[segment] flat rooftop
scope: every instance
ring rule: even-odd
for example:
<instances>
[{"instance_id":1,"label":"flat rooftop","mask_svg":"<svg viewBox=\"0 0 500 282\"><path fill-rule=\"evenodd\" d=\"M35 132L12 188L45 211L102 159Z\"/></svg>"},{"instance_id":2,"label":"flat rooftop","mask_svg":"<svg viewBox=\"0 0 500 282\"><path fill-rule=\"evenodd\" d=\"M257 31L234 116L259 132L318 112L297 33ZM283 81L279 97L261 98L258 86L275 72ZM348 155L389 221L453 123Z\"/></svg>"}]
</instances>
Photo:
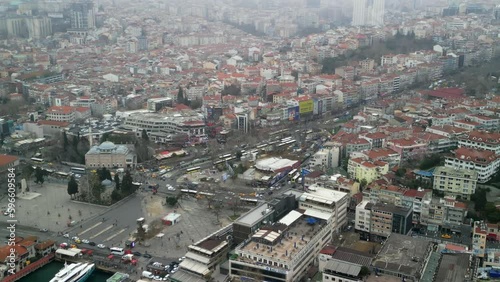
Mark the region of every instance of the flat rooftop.
<instances>
[{"instance_id":1,"label":"flat rooftop","mask_svg":"<svg viewBox=\"0 0 500 282\"><path fill-rule=\"evenodd\" d=\"M374 260L372 264L380 269L386 269L398 273L402 273L409 276L414 276L417 272L422 270L424 259L428 253L428 248L432 243L426 240L394 233L392 233L385 242L382 248Z\"/></svg>"},{"instance_id":2,"label":"flat rooftop","mask_svg":"<svg viewBox=\"0 0 500 282\"><path fill-rule=\"evenodd\" d=\"M347 193L342 192L329 189L314 185L314 186L309 187L300 197L300 201L311 200L311 201L322 202L329 205L335 203L339 201L347 195Z\"/></svg>"},{"instance_id":3,"label":"flat rooftop","mask_svg":"<svg viewBox=\"0 0 500 282\"><path fill-rule=\"evenodd\" d=\"M460 282L468 280L467 271L469 268L469 264L470 254L443 254L441 260L436 276L436 281L443 282Z\"/></svg>"},{"instance_id":4,"label":"flat rooftop","mask_svg":"<svg viewBox=\"0 0 500 282\"><path fill-rule=\"evenodd\" d=\"M273 209L266 203L265 203L251 210L243 215L234 222L234 224L246 225L247 226L252 226L258 222L262 217L264 217L273 212Z\"/></svg>"},{"instance_id":5,"label":"flat rooftop","mask_svg":"<svg viewBox=\"0 0 500 282\"><path fill-rule=\"evenodd\" d=\"M280 238L276 239L272 236L268 239L275 239L276 244L272 245L265 242L266 238L259 237L254 239L242 247L241 251L251 254L254 254L260 256L266 256L270 258L274 258L275 261L282 261L285 263L289 263L302 249L306 247L307 243L322 229L321 220L317 220L313 225L309 216L303 215L299 217L280 234L284 235ZM238 260L250 260L250 259L239 256ZM261 228L261 230L252 235L254 236L263 231Z\"/></svg>"}]
</instances>

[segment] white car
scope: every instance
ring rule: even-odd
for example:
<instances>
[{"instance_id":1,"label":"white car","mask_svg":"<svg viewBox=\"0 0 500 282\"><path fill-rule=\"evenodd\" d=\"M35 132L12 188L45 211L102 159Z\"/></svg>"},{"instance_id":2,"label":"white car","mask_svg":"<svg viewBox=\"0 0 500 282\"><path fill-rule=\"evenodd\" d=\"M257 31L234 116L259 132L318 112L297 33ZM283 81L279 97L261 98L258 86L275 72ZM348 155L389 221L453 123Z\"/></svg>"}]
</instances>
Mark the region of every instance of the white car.
<instances>
[{"instance_id":1,"label":"white car","mask_svg":"<svg viewBox=\"0 0 500 282\"><path fill-rule=\"evenodd\" d=\"M82 243L88 244L90 241L86 239L81 240Z\"/></svg>"},{"instance_id":2,"label":"white car","mask_svg":"<svg viewBox=\"0 0 500 282\"><path fill-rule=\"evenodd\" d=\"M167 188L169 191L175 191L177 190L173 187L171 186Z\"/></svg>"},{"instance_id":3,"label":"white car","mask_svg":"<svg viewBox=\"0 0 500 282\"><path fill-rule=\"evenodd\" d=\"M182 257L178 259L180 261L178 262L182 262L185 258L185 255L184 257Z\"/></svg>"},{"instance_id":4,"label":"white car","mask_svg":"<svg viewBox=\"0 0 500 282\"><path fill-rule=\"evenodd\" d=\"M68 238L69 238L69 234L67 233L63 235L63 237Z\"/></svg>"},{"instance_id":5,"label":"white car","mask_svg":"<svg viewBox=\"0 0 500 282\"><path fill-rule=\"evenodd\" d=\"M103 244L98 244L97 247L101 249L103 249L107 247Z\"/></svg>"},{"instance_id":6,"label":"white car","mask_svg":"<svg viewBox=\"0 0 500 282\"><path fill-rule=\"evenodd\" d=\"M73 241L76 241L80 239L76 236L74 236L70 239Z\"/></svg>"}]
</instances>

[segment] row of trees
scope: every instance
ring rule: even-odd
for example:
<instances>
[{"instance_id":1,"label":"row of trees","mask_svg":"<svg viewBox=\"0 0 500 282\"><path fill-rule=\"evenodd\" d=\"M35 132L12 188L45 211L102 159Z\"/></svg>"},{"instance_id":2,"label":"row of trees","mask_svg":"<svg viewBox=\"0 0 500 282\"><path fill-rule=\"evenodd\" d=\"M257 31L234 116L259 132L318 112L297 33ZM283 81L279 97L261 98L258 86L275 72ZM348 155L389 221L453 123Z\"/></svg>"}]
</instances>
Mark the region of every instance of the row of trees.
<instances>
[{"instance_id":1,"label":"row of trees","mask_svg":"<svg viewBox=\"0 0 500 282\"><path fill-rule=\"evenodd\" d=\"M133 179L128 169L121 180L117 172L112 179L111 173L107 168L103 167L95 172L90 173L88 181L89 186L88 193L80 193L80 200L86 201L99 204L106 203L114 203L135 192L136 187L133 183ZM73 200L78 193L79 195L79 185L75 178L71 176L67 186L67 192ZM114 188L110 195L110 201L102 198L106 188L103 184L104 180L114 181Z\"/></svg>"}]
</instances>

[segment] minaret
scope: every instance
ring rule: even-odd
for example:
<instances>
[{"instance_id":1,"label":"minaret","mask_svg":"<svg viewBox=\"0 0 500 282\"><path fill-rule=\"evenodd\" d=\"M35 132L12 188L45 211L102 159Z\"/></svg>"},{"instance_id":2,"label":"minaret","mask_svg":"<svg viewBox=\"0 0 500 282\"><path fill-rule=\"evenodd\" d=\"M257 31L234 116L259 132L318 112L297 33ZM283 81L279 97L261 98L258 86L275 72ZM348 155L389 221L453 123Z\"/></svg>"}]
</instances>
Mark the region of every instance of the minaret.
<instances>
[{"instance_id":1,"label":"minaret","mask_svg":"<svg viewBox=\"0 0 500 282\"><path fill-rule=\"evenodd\" d=\"M93 145L93 141L92 128L90 121L89 122L89 144L91 149Z\"/></svg>"}]
</instances>

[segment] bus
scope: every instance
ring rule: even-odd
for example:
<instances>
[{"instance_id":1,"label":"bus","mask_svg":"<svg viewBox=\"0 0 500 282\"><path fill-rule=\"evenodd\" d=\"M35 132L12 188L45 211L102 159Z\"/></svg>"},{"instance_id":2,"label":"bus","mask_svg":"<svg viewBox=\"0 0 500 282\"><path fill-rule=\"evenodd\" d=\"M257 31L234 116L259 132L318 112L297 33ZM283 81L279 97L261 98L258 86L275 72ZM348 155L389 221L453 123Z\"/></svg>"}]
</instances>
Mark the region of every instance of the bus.
<instances>
[{"instance_id":1,"label":"bus","mask_svg":"<svg viewBox=\"0 0 500 282\"><path fill-rule=\"evenodd\" d=\"M43 163L44 161L44 160L40 158L36 158L35 157L31 158L31 162L32 161L36 163Z\"/></svg>"},{"instance_id":2,"label":"bus","mask_svg":"<svg viewBox=\"0 0 500 282\"><path fill-rule=\"evenodd\" d=\"M294 169L288 173L288 177L290 178L296 173L297 173L298 170L296 169Z\"/></svg>"},{"instance_id":3,"label":"bus","mask_svg":"<svg viewBox=\"0 0 500 282\"><path fill-rule=\"evenodd\" d=\"M55 172L55 175L56 177L67 178L71 175L68 173L57 171L59 172Z\"/></svg>"},{"instance_id":4,"label":"bus","mask_svg":"<svg viewBox=\"0 0 500 282\"><path fill-rule=\"evenodd\" d=\"M224 159L231 157L231 154L227 154L219 156L219 159L225 160Z\"/></svg>"},{"instance_id":5,"label":"bus","mask_svg":"<svg viewBox=\"0 0 500 282\"><path fill-rule=\"evenodd\" d=\"M240 197L240 201L243 203L241 204L250 205L256 206L258 203L258 199L254 198L246 198Z\"/></svg>"},{"instance_id":6,"label":"bus","mask_svg":"<svg viewBox=\"0 0 500 282\"><path fill-rule=\"evenodd\" d=\"M297 182L300 177L300 173L297 173L294 177L293 175L292 182L297 183Z\"/></svg>"},{"instance_id":7,"label":"bus","mask_svg":"<svg viewBox=\"0 0 500 282\"><path fill-rule=\"evenodd\" d=\"M115 247L111 247L110 250L111 254L118 255L124 255L124 253L125 253L123 248Z\"/></svg>"},{"instance_id":8,"label":"bus","mask_svg":"<svg viewBox=\"0 0 500 282\"><path fill-rule=\"evenodd\" d=\"M195 196L198 192L196 190L182 189L181 190L182 193Z\"/></svg>"},{"instance_id":9,"label":"bus","mask_svg":"<svg viewBox=\"0 0 500 282\"><path fill-rule=\"evenodd\" d=\"M79 175L86 174L86 172L85 168L75 167L71 167L71 172L75 174L81 174Z\"/></svg>"},{"instance_id":10,"label":"bus","mask_svg":"<svg viewBox=\"0 0 500 282\"><path fill-rule=\"evenodd\" d=\"M225 160L219 160L212 163L216 166L222 164L226 163L225 162Z\"/></svg>"},{"instance_id":11,"label":"bus","mask_svg":"<svg viewBox=\"0 0 500 282\"><path fill-rule=\"evenodd\" d=\"M201 168L199 167L194 167L186 169L186 173L189 174L197 172L199 172Z\"/></svg>"}]
</instances>

